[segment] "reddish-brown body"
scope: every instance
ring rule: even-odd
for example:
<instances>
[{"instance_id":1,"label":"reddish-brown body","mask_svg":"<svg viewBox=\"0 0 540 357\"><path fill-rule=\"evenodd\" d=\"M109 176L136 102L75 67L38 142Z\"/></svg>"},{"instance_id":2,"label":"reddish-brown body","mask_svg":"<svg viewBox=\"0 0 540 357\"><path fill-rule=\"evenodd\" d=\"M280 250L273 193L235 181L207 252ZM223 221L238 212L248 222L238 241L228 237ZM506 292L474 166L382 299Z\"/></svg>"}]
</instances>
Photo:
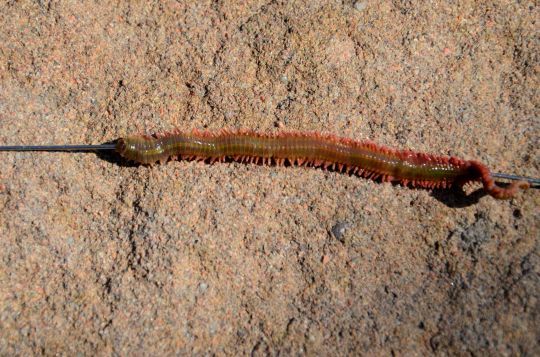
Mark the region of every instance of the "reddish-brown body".
<instances>
[{"instance_id":1,"label":"reddish-brown body","mask_svg":"<svg viewBox=\"0 0 540 357\"><path fill-rule=\"evenodd\" d=\"M272 134L263 134L250 131L233 131L223 130L217 133L196 131L188 133L178 131L154 136L135 136L119 139L116 150L124 157L139 163L148 164L167 160L172 157L215 161L227 158L243 162L257 162L283 164L287 161L292 164L321 167L335 169L368 178L426 188L446 188L456 185L461 186L469 182L481 182L486 192L495 198L504 199L513 197L518 189L528 187L527 183L521 181L513 183L507 187L500 187L496 185L487 167L480 162L463 160L458 158L412 152L408 150L395 150L369 142L314 133L288 132Z\"/></svg>"}]
</instances>

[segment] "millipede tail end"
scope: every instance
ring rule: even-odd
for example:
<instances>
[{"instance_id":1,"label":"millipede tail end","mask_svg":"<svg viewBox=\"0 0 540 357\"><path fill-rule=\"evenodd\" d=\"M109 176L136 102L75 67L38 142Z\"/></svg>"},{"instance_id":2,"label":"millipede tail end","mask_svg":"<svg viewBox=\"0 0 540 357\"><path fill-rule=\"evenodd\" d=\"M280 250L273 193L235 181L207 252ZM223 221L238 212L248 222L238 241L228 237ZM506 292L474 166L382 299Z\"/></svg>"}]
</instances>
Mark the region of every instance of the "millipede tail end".
<instances>
[{"instance_id":1,"label":"millipede tail end","mask_svg":"<svg viewBox=\"0 0 540 357\"><path fill-rule=\"evenodd\" d=\"M497 199L510 199L514 197L520 189L527 189L530 187L530 183L525 181L515 181L511 183L506 187L502 187L497 185L488 168L483 164L477 161L469 161L471 167L477 175L478 179L482 182L484 189L488 194Z\"/></svg>"}]
</instances>

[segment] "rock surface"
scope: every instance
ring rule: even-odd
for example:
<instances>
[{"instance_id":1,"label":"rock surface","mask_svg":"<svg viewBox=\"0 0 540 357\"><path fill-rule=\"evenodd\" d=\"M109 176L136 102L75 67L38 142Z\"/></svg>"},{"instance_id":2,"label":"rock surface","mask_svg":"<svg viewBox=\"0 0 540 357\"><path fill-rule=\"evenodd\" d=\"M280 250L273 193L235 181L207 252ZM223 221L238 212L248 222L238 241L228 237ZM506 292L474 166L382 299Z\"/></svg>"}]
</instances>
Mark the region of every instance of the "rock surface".
<instances>
[{"instance_id":1,"label":"rock surface","mask_svg":"<svg viewBox=\"0 0 540 357\"><path fill-rule=\"evenodd\" d=\"M467 198L456 192L414 190L322 170L249 165L176 162L150 167L127 166L113 157L79 153L0 153L0 354L208 354L412 354L539 354L540 331L539 191L530 190L507 202L473 194ZM103 143L129 133L198 128L249 128L265 131L281 129L320 131L423 151L482 160L497 171L539 176L540 150L538 7L531 1L253 1L200 1L103 4L11 1L0 4L0 144Z\"/></svg>"}]
</instances>

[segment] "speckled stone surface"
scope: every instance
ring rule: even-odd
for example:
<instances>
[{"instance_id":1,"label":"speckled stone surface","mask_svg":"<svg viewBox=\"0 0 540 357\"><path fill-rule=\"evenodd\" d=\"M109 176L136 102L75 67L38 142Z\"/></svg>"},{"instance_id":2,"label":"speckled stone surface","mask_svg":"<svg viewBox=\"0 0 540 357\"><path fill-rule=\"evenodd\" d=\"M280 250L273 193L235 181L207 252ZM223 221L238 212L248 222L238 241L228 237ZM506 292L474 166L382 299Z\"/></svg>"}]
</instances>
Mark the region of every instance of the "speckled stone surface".
<instances>
[{"instance_id":1,"label":"speckled stone surface","mask_svg":"<svg viewBox=\"0 0 540 357\"><path fill-rule=\"evenodd\" d=\"M76 153L0 153L0 355L57 354L284 354L539 354L540 326L539 191L530 190L509 201L497 201L487 196L409 189L316 169L175 161L152 167L132 167L110 156ZM360 139L368 138L385 145L481 160L497 171L540 177L540 134L538 8L533 1L200 1L101 4L86 2L10 1L0 4L0 144L102 143L130 133L182 129L250 128L265 131L284 129L318 131Z\"/></svg>"}]
</instances>

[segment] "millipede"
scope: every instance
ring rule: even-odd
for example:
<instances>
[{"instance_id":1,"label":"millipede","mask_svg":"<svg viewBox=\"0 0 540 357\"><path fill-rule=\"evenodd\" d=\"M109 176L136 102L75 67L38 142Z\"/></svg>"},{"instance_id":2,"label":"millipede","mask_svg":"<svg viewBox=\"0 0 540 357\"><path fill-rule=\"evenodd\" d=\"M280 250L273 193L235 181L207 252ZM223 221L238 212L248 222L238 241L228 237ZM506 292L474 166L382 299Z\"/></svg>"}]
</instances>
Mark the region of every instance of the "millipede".
<instances>
[{"instance_id":1,"label":"millipede","mask_svg":"<svg viewBox=\"0 0 540 357\"><path fill-rule=\"evenodd\" d=\"M133 135L118 139L111 143L95 145L36 145L0 146L0 151L92 151L113 150L126 160L145 165L165 162L171 159L199 160L211 163L228 160L261 164L292 165L326 168L366 178L415 188L436 189L447 189L453 187L461 187L469 183L480 183L486 193L497 199L511 199L521 189L532 187L538 188L540 179L501 173L491 173L487 166L478 161L389 148L369 141L360 141L328 134L309 132L290 132L262 133L250 130L230 130L224 129L216 132L194 130L189 132L178 130L165 133L149 135ZM495 179L502 179L512 181L502 185Z\"/></svg>"}]
</instances>

